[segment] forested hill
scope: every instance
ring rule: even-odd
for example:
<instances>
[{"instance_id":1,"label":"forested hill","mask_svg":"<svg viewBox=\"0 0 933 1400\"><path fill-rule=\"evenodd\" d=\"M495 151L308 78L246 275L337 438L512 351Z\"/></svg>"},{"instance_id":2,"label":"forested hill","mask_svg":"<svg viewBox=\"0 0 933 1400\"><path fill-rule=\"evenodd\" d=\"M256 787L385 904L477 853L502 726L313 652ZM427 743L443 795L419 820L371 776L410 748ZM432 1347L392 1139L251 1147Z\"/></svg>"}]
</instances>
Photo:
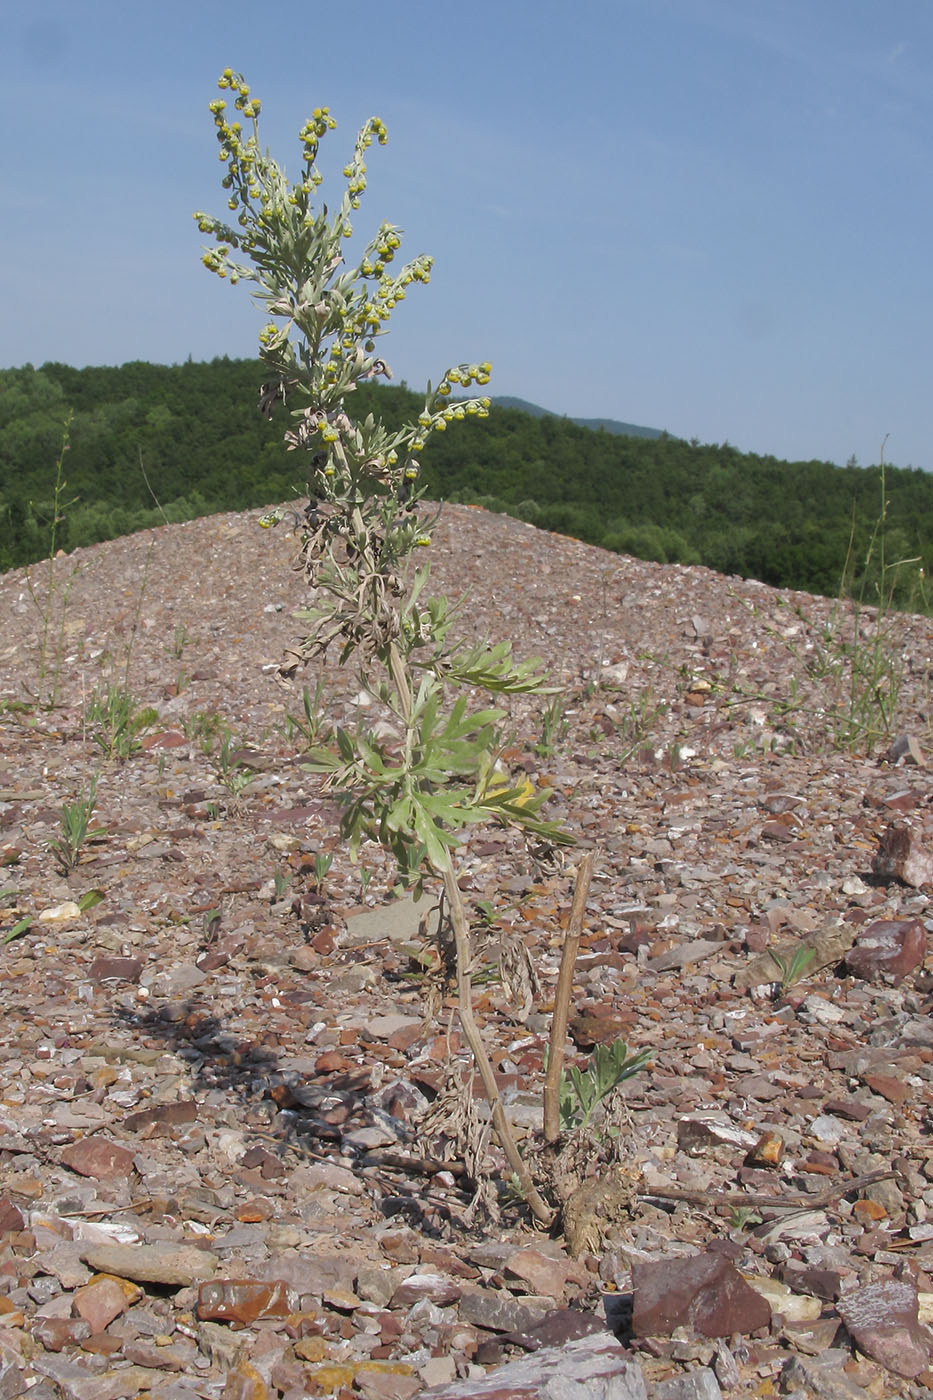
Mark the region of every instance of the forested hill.
<instances>
[{"instance_id":1,"label":"forested hill","mask_svg":"<svg viewBox=\"0 0 933 1400\"><path fill-rule=\"evenodd\" d=\"M859 586L858 573L869 553L876 569L881 551L871 544L882 502L880 469L775 459L669 437L626 436L580 426L567 419L494 406L487 420L471 419L432 439L422 458L432 496L508 510L539 526L647 559L696 563L778 585L835 595L849 560L851 585ZM257 361L223 359L168 367L138 361L120 367L75 369L58 363L0 371L0 571L42 557L48 552L53 494L65 420L72 414L56 545L66 549L131 532L140 527L221 510L242 510L302 494L301 455L285 451L281 437L288 415L270 424L257 411L257 391L264 375ZM888 467L886 481L885 556L888 562L915 558L919 563L902 570L901 603L921 606L919 567L933 564L933 473ZM356 415L375 409L392 425L417 415L422 398L404 387L363 386L347 406Z\"/></svg>"},{"instance_id":2,"label":"forested hill","mask_svg":"<svg viewBox=\"0 0 933 1400\"><path fill-rule=\"evenodd\" d=\"M605 431L619 435L657 438L663 435L662 430L637 425L608 418L593 418L571 417L570 421L574 424L594 430L604 429ZM508 396L494 396L491 402L498 407L513 408L536 417L549 416L562 416L553 414L551 410L546 409L522 399Z\"/></svg>"}]
</instances>

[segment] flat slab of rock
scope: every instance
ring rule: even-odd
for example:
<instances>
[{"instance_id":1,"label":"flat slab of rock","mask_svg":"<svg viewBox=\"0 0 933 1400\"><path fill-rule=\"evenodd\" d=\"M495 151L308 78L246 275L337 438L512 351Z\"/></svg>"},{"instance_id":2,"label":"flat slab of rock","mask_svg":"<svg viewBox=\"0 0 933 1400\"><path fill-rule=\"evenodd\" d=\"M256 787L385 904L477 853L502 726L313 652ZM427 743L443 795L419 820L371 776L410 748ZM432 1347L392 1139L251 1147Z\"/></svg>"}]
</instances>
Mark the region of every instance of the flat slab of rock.
<instances>
[{"instance_id":1,"label":"flat slab of rock","mask_svg":"<svg viewBox=\"0 0 933 1400\"><path fill-rule=\"evenodd\" d=\"M855 943L846 956L846 967L854 975L870 981L886 975L899 982L923 963L927 950L927 937L922 922L915 920L876 920L861 930Z\"/></svg>"},{"instance_id":2,"label":"flat slab of rock","mask_svg":"<svg viewBox=\"0 0 933 1400\"><path fill-rule=\"evenodd\" d=\"M632 1268L633 1312L632 1327L635 1336L670 1335L676 1327L688 1327L706 1337L727 1337L737 1333L747 1334L770 1325L771 1308L762 1296L748 1285L735 1268L720 1254L708 1253L656 1261L635 1261Z\"/></svg>"},{"instance_id":3,"label":"flat slab of rock","mask_svg":"<svg viewBox=\"0 0 933 1400\"><path fill-rule=\"evenodd\" d=\"M485 1377L463 1380L421 1392L425 1400L583 1400L647 1400L648 1393L644 1377L638 1364L611 1335L606 1333L570 1342L561 1347L548 1348L506 1365Z\"/></svg>"},{"instance_id":4,"label":"flat slab of rock","mask_svg":"<svg viewBox=\"0 0 933 1400\"><path fill-rule=\"evenodd\" d=\"M62 1163L78 1174L100 1180L108 1180L128 1176L133 1170L135 1151L103 1137L87 1137L66 1146L61 1153Z\"/></svg>"},{"instance_id":5,"label":"flat slab of rock","mask_svg":"<svg viewBox=\"0 0 933 1400\"><path fill-rule=\"evenodd\" d=\"M90 1243L81 1250L80 1257L94 1270L145 1283L154 1283L180 1287L186 1287L213 1275L218 1264L215 1256L194 1246L96 1244Z\"/></svg>"},{"instance_id":6,"label":"flat slab of rock","mask_svg":"<svg viewBox=\"0 0 933 1400\"><path fill-rule=\"evenodd\" d=\"M432 906L430 900L424 899L417 902L410 896L349 917L345 922L350 943L368 943L382 940L403 941L417 937L421 921L428 916Z\"/></svg>"},{"instance_id":7,"label":"flat slab of rock","mask_svg":"<svg viewBox=\"0 0 933 1400\"><path fill-rule=\"evenodd\" d=\"M847 1292L837 1302L837 1310L860 1350L887 1369L902 1377L912 1379L928 1369L933 1348L933 1335L918 1319L918 1291L908 1280L889 1279Z\"/></svg>"}]
</instances>

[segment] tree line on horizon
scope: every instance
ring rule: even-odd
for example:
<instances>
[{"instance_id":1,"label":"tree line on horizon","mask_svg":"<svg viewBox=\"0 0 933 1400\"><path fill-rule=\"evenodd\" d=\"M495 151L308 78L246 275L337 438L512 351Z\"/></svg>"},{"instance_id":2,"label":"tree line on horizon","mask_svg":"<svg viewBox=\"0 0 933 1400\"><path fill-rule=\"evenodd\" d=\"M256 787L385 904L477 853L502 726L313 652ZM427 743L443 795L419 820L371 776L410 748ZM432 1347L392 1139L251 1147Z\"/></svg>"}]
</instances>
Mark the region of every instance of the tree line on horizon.
<instances>
[{"instance_id":1,"label":"tree line on horizon","mask_svg":"<svg viewBox=\"0 0 933 1400\"><path fill-rule=\"evenodd\" d=\"M833 597L844 588L873 602L886 563L884 585L899 606L926 609L923 580L933 561L933 474L914 468L885 467L883 508L881 467L788 461L671 436L623 436L494 404L486 420L470 419L431 439L421 458L431 499L478 504L610 550L664 563L702 564L720 572ZM65 422L71 417L56 546L67 551L152 526L221 511L241 511L304 495L301 454L288 451L283 441L288 409L280 407L272 424L258 412L259 361L224 358L167 366L143 362L79 369L56 363L0 371L0 572L46 557L50 545L55 478ZM423 399L403 385L361 385L347 406L353 417L377 411L391 428L418 415Z\"/></svg>"}]
</instances>

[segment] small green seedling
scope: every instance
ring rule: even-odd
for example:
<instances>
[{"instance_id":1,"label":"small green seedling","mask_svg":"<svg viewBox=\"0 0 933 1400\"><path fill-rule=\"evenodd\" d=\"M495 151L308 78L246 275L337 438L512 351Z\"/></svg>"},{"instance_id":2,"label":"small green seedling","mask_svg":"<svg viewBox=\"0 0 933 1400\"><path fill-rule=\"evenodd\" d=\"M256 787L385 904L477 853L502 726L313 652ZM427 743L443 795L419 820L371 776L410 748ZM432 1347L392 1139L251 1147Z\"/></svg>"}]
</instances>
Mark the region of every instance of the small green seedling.
<instances>
[{"instance_id":1,"label":"small green seedling","mask_svg":"<svg viewBox=\"0 0 933 1400\"><path fill-rule=\"evenodd\" d=\"M96 805L96 795L99 773L95 773L91 781L87 797L71 803L63 804L61 810L61 836L51 840L48 845L56 860L60 873L67 877L78 864L80 853L88 836L91 817ZM107 829L100 827L95 829L100 836Z\"/></svg>"},{"instance_id":2,"label":"small green seedling","mask_svg":"<svg viewBox=\"0 0 933 1400\"><path fill-rule=\"evenodd\" d=\"M781 990L791 986L803 976L816 956L815 950L810 947L800 947L790 957L786 957L773 950L769 950L769 955L781 974L779 982Z\"/></svg>"},{"instance_id":3,"label":"small green seedling","mask_svg":"<svg viewBox=\"0 0 933 1400\"><path fill-rule=\"evenodd\" d=\"M586 1130L596 1109L618 1085L634 1075L652 1059L652 1050L643 1050L629 1054L627 1044L620 1039L608 1044L595 1045L585 1070L570 1064L561 1079L560 1092L560 1112L561 1126L564 1131Z\"/></svg>"},{"instance_id":4,"label":"small green seedling","mask_svg":"<svg viewBox=\"0 0 933 1400\"><path fill-rule=\"evenodd\" d=\"M296 735L300 736L306 748L310 750L330 741L333 735L333 726L325 717L323 697L324 687L323 677L318 677L313 694L306 685L302 690L302 701L303 715L287 714L285 726L287 736L290 740Z\"/></svg>"},{"instance_id":5,"label":"small green seedling","mask_svg":"<svg viewBox=\"0 0 933 1400\"><path fill-rule=\"evenodd\" d=\"M27 918L22 918L0 934L0 944L7 944L25 933L31 927L31 920ZM14 897L20 892L14 887L8 887L0 891L0 906L6 901Z\"/></svg>"},{"instance_id":6,"label":"small green seedling","mask_svg":"<svg viewBox=\"0 0 933 1400\"><path fill-rule=\"evenodd\" d=\"M762 1216L752 1207L735 1207L730 1213L729 1222L730 1228L737 1231L743 1231L750 1226L762 1224Z\"/></svg>"},{"instance_id":7,"label":"small green seedling","mask_svg":"<svg viewBox=\"0 0 933 1400\"><path fill-rule=\"evenodd\" d=\"M222 915L221 908L212 908L203 914L203 942L205 946L210 946L216 938Z\"/></svg>"},{"instance_id":8,"label":"small green seedling","mask_svg":"<svg viewBox=\"0 0 933 1400\"><path fill-rule=\"evenodd\" d=\"M541 724L541 732L533 747L533 752L539 757L549 758L553 756L560 744L566 736L569 728L569 721L566 711L566 698L561 694L555 694L544 709Z\"/></svg>"},{"instance_id":9,"label":"small green seedling","mask_svg":"<svg viewBox=\"0 0 933 1400\"><path fill-rule=\"evenodd\" d=\"M318 892L323 892L326 882L326 878L332 866L334 857L331 852L317 852L314 858L314 875L315 887Z\"/></svg>"}]
</instances>

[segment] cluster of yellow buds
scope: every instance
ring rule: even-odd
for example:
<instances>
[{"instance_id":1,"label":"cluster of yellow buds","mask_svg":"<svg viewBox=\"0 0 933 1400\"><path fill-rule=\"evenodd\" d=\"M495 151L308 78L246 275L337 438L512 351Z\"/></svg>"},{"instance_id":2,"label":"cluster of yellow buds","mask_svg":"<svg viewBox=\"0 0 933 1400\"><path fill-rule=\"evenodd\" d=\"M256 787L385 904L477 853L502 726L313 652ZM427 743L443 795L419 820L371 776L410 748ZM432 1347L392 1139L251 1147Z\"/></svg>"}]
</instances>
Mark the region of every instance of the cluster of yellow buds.
<instances>
[{"instance_id":1,"label":"cluster of yellow buds","mask_svg":"<svg viewBox=\"0 0 933 1400\"><path fill-rule=\"evenodd\" d=\"M235 105L246 116L254 120L258 117L261 107L259 100L250 97L250 90L248 86L240 75L227 67L218 81L218 87L222 89L231 89L236 92Z\"/></svg>"},{"instance_id":2,"label":"cluster of yellow buds","mask_svg":"<svg viewBox=\"0 0 933 1400\"><path fill-rule=\"evenodd\" d=\"M488 361L477 364L464 364L448 370L444 379L451 384L457 384L463 387L468 387L474 382L479 385L484 385L488 383L491 375L491 365Z\"/></svg>"},{"instance_id":3,"label":"cluster of yellow buds","mask_svg":"<svg viewBox=\"0 0 933 1400\"><path fill-rule=\"evenodd\" d=\"M210 103L224 169L222 182L237 230L201 211L195 215L200 232L212 235L218 246L202 256L206 267L233 282L246 275L265 287L259 294L272 318L259 333L259 353L280 371L282 363L296 361L289 337L298 334L307 338L310 347L308 393L314 407L301 427L286 435L289 446L313 450L342 443L351 458L375 464L380 474L388 472L401 490L400 502L418 496L419 454L432 431L445 431L448 423L488 411L488 400L452 398L457 389L489 383L490 364L461 364L447 371L416 422L394 437L397 453L386 440L352 444L348 421L339 414L344 395L358 380L389 372L372 357L373 343L413 282L429 283L433 260L422 254L397 271L388 271L403 243L399 227L382 222L355 271L334 275L342 261L339 244L353 232L348 214L358 208L367 184L366 151L376 141L384 145L388 135L381 119L372 117L359 132L351 160L342 168L347 190L338 212L314 211L310 200L323 178L314 165L322 137L338 125L327 107L317 107L299 131L305 164L297 183L287 181L283 170L259 145L257 117L261 106L239 73L225 68L218 86L231 95L236 114L253 122L251 134L245 137L240 120L230 120L224 95ZM306 266L295 270L285 248L306 246ZM257 270L233 264L230 252L240 248ZM326 478L334 477L336 459L331 449L321 470ZM310 245L305 243L306 229L313 229Z\"/></svg>"}]
</instances>

